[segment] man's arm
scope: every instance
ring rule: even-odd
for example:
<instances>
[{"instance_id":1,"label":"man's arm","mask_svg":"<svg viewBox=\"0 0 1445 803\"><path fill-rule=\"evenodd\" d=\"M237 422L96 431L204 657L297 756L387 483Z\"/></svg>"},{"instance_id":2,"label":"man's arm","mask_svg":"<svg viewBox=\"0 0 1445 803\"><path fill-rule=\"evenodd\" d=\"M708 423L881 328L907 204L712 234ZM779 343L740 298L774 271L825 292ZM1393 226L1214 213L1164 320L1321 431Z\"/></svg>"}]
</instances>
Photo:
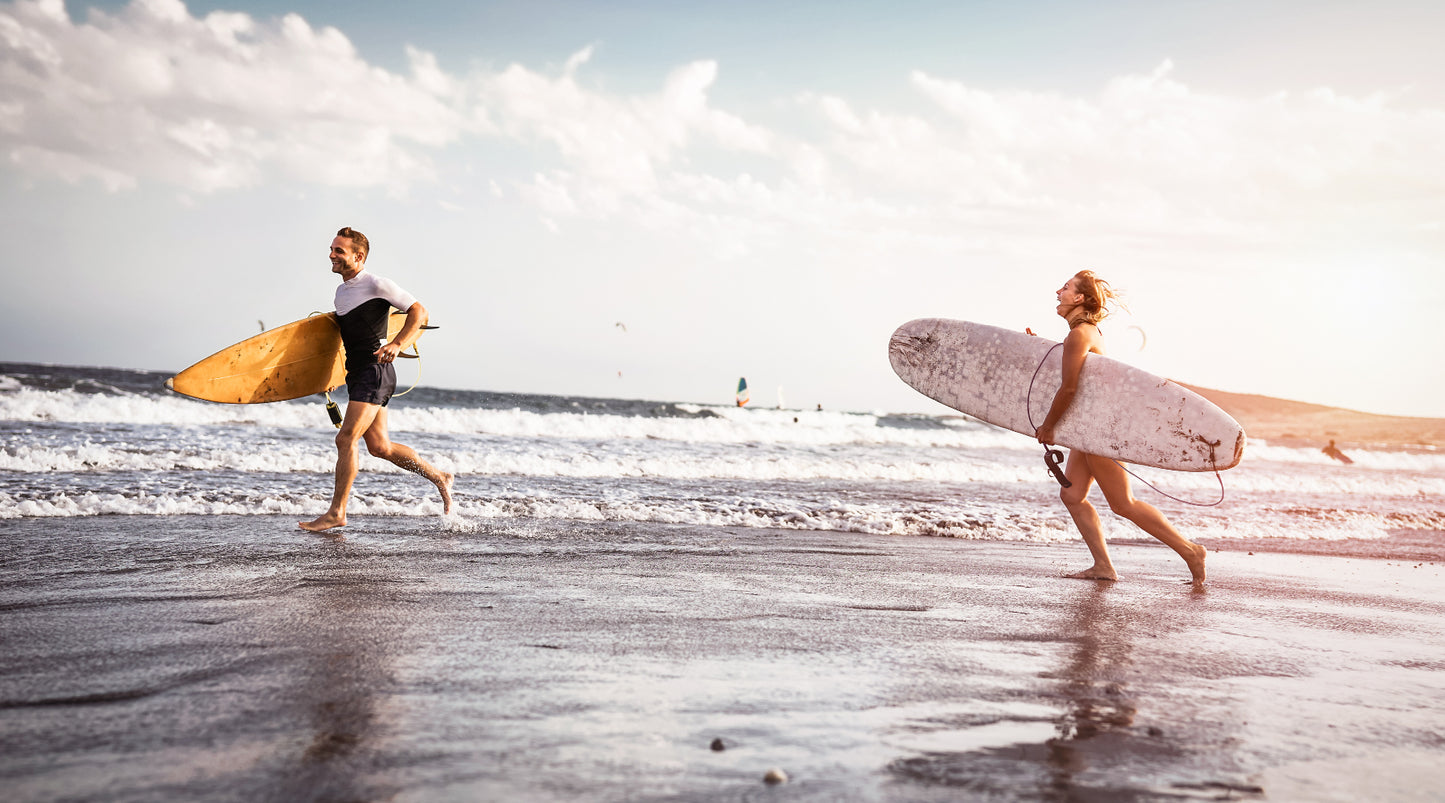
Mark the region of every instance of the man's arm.
<instances>
[{"instance_id":1,"label":"man's arm","mask_svg":"<svg viewBox=\"0 0 1445 803\"><path fill-rule=\"evenodd\" d=\"M423 326L427 324L429 318L426 308L419 302L414 302L406 311L407 316L402 328L391 341L383 345L374 353L380 362L386 363L394 361L397 355L412 345L419 336Z\"/></svg>"}]
</instances>

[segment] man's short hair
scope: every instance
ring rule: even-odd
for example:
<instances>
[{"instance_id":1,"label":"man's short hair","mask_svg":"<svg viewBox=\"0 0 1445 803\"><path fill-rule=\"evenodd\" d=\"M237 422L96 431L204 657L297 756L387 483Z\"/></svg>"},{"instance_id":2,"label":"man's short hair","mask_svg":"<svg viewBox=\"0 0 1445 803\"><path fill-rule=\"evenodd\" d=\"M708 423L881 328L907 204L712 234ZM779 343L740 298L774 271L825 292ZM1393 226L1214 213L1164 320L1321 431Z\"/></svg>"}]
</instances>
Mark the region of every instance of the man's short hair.
<instances>
[{"instance_id":1,"label":"man's short hair","mask_svg":"<svg viewBox=\"0 0 1445 803\"><path fill-rule=\"evenodd\" d=\"M340 229L335 236L350 239L353 244L353 250L357 252L364 260L369 252L369 242L364 234L355 230L348 226Z\"/></svg>"}]
</instances>

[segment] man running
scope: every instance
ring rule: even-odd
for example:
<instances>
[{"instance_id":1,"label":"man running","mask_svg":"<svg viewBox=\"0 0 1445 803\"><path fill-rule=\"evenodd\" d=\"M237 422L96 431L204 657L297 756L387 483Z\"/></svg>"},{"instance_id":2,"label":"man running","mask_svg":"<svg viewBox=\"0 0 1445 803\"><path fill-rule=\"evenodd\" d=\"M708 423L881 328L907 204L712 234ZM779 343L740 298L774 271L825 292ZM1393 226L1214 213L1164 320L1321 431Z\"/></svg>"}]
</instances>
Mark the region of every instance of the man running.
<instances>
[{"instance_id":1,"label":"man running","mask_svg":"<svg viewBox=\"0 0 1445 803\"><path fill-rule=\"evenodd\" d=\"M346 508L358 468L357 439L363 439L370 454L419 474L435 484L442 495L445 513L451 513L453 474L438 471L407 446L388 439L386 406L397 385L393 359L417 339L429 316L423 305L392 281L366 272L364 266L370 246L365 235L346 226L338 232L330 247L331 270L343 279L335 295L335 318L340 329L345 353L346 380L349 397L346 413L335 441L338 451L334 490L330 508L321 518L299 524L305 530L319 532L347 525ZM387 322L392 307L406 312L405 324L394 339L386 343Z\"/></svg>"}]
</instances>

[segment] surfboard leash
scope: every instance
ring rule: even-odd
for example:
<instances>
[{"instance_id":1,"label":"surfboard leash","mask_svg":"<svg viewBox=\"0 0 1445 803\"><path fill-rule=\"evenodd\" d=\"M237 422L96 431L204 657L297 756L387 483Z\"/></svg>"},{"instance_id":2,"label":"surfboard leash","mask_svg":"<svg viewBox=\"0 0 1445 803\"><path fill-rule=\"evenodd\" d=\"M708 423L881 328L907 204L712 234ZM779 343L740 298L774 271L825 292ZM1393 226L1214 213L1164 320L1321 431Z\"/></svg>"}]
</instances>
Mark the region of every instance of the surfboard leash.
<instances>
[{"instance_id":1,"label":"surfboard leash","mask_svg":"<svg viewBox=\"0 0 1445 803\"><path fill-rule=\"evenodd\" d=\"M397 356L416 360L417 370L416 377L411 386L404 391L400 393L393 394L392 398L403 396L415 389L419 384L421 376L421 362L419 348L419 340L412 343L409 347L414 352L410 355L401 352ZM441 327L434 325L424 324L420 327L422 331L437 329Z\"/></svg>"},{"instance_id":2,"label":"surfboard leash","mask_svg":"<svg viewBox=\"0 0 1445 803\"><path fill-rule=\"evenodd\" d=\"M404 391L400 393L393 394L392 398L397 398L405 395L413 390L418 386L421 376L421 363L418 344L414 341L410 347L414 353L409 357L416 359L417 371L416 377L411 386ZM398 356L409 356L407 355L399 354Z\"/></svg>"},{"instance_id":3,"label":"surfboard leash","mask_svg":"<svg viewBox=\"0 0 1445 803\"><path fill-rule=\"evenodd\" d=\"M1220 497L1212 502L1197 502L1180 498L1162 490L1146 479L1135 473L1119 460L1111 458L1122 470L1157 493L1176 502L1197 507L1213 507L1222 504L1226 496L1222 475L1217 465L1215 449L1221 443L1204 441L1210 447L1210 461L1220 487ZM1063 488L1072 487L1072 482L1066 477L1062 468L1063 454L1059 449L1044 445L1046 467ZM1036 431L1037 427L1032 418L1031 409L1032 392L1037 378L1042 368L1055 349L1059 348L1063 343L1055 343L1044 355L1033 374L1025 400L1026 413L1031 427Z\"/></svg>"},{"instance_id":4,"label":"surfboard leash","mask_svg":"<svg viewBox=\"0 0 1445 803\"><path fill-rule=\"evenodd\" d=\"M1162 490L1134 472L1118 460L1114 460L1124 471L1162 496L1187 505L1199 507L1212 507L1220 505L1226 497L1225 487L1215 459L1214 449L1218 442L1208 444L1210 448L1211 464L1219 484L1220 494L1219 498L1212 502L1197 502L1177 497Z\"/></svg>"}]
</instances>

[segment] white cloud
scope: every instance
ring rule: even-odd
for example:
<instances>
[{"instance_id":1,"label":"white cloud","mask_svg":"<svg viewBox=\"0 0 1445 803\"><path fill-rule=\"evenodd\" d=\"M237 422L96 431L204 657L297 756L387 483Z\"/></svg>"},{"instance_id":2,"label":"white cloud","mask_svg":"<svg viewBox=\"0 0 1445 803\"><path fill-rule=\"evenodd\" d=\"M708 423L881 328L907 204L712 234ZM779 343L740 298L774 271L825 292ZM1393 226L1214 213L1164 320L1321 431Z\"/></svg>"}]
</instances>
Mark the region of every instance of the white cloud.
<instances>
[{"instance_id":1,"label":"white cloud","mask_svg":"<svg viewBox=\"0 0 1445 803\"><path fill-rule=\"evenodd\" d=\"M657 95L617 97L584 88L575 75L591 56L590 47L571 56L562 75L551 77L514 64L499 74L475 77L477 100L492 111L506 135L518 141L545 143L555 148L567 171L594 188L581 194L597 198L604 210L615 211L622 199L647 197L659 192L659 174L679 159L693 143L700 143L731 151L767 152L771 135L765 130L709 106L706 93L718 76L715 62L699 62L683 66L668 76Z\"/></svg>"},{"instance_id":2,"label":"white cloud","mask_svg":"<svg viewBox=\"0 0 1445 803\"><path fill-rule=\"evenodd\" d=\"M1124 76L1110 82L1095 99L1017 92L988 92L916 72L912 84L945 115L924 154L899 146L881 166L893 176L918 175L920 161L934 165L933 187L964 186L998 190L987 199L1003 204L1009 197L1087 222L1137 223L1158 233L1187 232L1201 225L1214 232L1224 220L1241 236L1269 225L1297 225L1368 204L1428 199L1426 206L1436 206L1445 182L1445 112L1395 109L1383 95L1359 100L1323 90L1295 96L1280 94L1259 98L1233 98L1200 93L1170 78L1174 66L1167 62L1150 74ZM865 141L875 147L893 139L876 134Z\"/></svg>"},{"instance_id":3,"label":"white cloud","mask_svg":"<svg viewBox=\"0 0 1445 803\"><path fill-rule=\"evenodd\" d=\"M1445 110L1398 107L1387 94L1356 99L1326 90L1248 98L1202 93L1179 80L1170 61L1146 73L1118 77L1092 95L990 90L921 72L908 76L910 110L870 108L848 98L804 93L771 128L715 106L708 95L720 76L717 62L697 61L673 69L652 92L619 95L586 83L593 48L572 53L559 73L514 66L449 74L430 53L408 46L405 75L365 62L342 31L313 27L295 13L269 22L225 11L194 18L178 0L137 0L116 14L94 13L76 25L56 0L20 0L0 7L0 147L23 171L70 181L92 180L115 192L153 181L202 194L274 181L400 190L436 180L445 147L500 144L525 158L509 166L513 182L485 168L474 175L479 192L522 198L559 227L570 218L626 218L638 225L720 239L764 238L799 229L842 242L864 239L975 246L981 237L1031 229L1034 239L1111 236L1202 242L1257 242L1359 219L1362 206L1390 207L1364 222L1382 232L1423 233L1445 213Z\"/></svg>"},{"instance_id":4,"label":"white cloud","mask_svg":"<svg viewBox=\"0 0 1445 803\"><path fill-rule=\"evenodd\" d=\"M330 27L316 30L294 13L272 23L259 23L244 14L217 12L198 20L177 0L137 0L115 15L91 11L87 23L72 23L59 2L23 0L0 7L0 90L8 97L0 142L15 164L70 181L100 177L108 189L123 189L147 180L204 192L248 186L276 178L356 186L400 186L432 175L430 150L453 141L477 124L460 111L461 88L445 77L427 54L412 53L412 74L401 77L365 63L342 33Z\"/></svg>"},{"instance_id":5,"label":"white cloud","mask_svg":"<svg viewBox=\"0 0 1445 803\"><path fill-rule=\"evenodd\" d=\"M33 172L55 177L70 183L78 183L84 180L95 180L110 192L132 189L137 186L137 179L131 174L111 169L71 154L32 146L22 146L11 151L10 160L13 164Z\"/></svg>"}]
</instances>

